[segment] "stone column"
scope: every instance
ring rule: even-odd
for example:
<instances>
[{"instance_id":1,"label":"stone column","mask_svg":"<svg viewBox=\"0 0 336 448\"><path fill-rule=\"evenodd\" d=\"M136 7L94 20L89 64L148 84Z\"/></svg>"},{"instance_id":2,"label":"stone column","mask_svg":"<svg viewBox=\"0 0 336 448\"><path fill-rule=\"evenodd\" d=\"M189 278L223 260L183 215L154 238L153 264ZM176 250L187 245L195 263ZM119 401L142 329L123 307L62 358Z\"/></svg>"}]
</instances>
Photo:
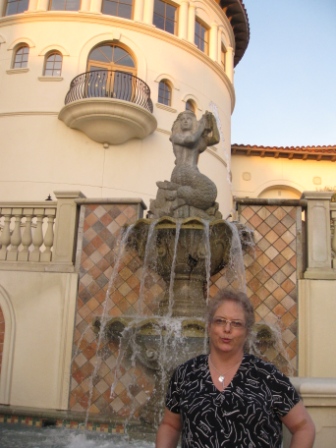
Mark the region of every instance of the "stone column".
<instances>
[{"instance_id":1,"label":"stone column","mask_svg":"<svg viewBox=\"0 0 336 448\"><path fill-rule=\"evenodd\" d=\"M95 13L101 13L102 9L102 0L91 0L90 7L90 12Z\"/></svg>"},{"instance_id":2,"label":"stone column","mask_svg":"<svg viewBox=\"0 0 336 448\"><path fill-rule=\"evenodd\" d=\"M90 10L90 0L81 0L80 6L80 10L78 11L83 12L89 12Z\"/></svg>"},{"instance_id":3,"label":"stone column","mask_svg":"<svg viewBox=\"0 0 336 448\"><path fill-rule=\"evenodd\" d=\"M77 214L77 205L75 201L77 199L85 196L80 192L69 192L61 191L59 192L54 192L58 202L57 205L56 219L54 239L52 259L52 262L62 264L71 265L73 264L76 232Z\"/></svg>"},{"instance_id":4,"label":"stone column","mask_svg":"<svg viewBox=\"0 0 336 448\"><path fill-rule=\"evenodd\" d=\"M47 11L49 6L49 0L38 0L37 6L37 10L42 11Z\"/></svg>"},{"instance_id":5,"label":"stone column","mask_svg":"<svg viewBox=\"0 0 336 448\"><path fill-rule=\"evenodd\" d=\"M213 61L218 62L218 25L215 23L213 23L210 30L209 37L209 56Z\"/></svg>"},{"instance_id":6,"label":"stone column","mask_svg":"<svg viewBox=\"0 0 336 448\"><path fill-rule=\"evenodd\" d=\"M182 39L187 39L188 33L188 17L189 5L189 1L183 0L181 2L181 4L179 9L178 26L178 36Z\"/></svg>"},{"instance_id":7,"label":"stone column","mask_svg":"<svg viewBox=\"0 0 336 448\"><path fill-rule=\"evenodd\" d=\"M144 0L135 0L134 7L134 9L133 20L136 21L140 22L143 21L144 7Z\"/></svg>"},{"instance_id":8,"label":"stone column","mask_svg":"<svg viewBox=\"0 0 336 448\"><path fill-rule=\"evenodd\" d=\"M195 26L196 10L195 6L191 3L189 6L188 19L188 41L192 43L195 43Z\"/></svg>"},{"instance_id":9,"label":"stone column","mask_svg":"<svg viewBox=\"0 0 336 448\"><path fill-rule=\"evenodd\" d=\"M143 17L144 24L145 23L151 25L153 24L154 3L154 0L146 0L144 4Z\"/></svg>"},{"instance_id":10,"label":"stone column","mask_svg":"<svg viewBox=\"0 0 336 448\"><path fill-rule=\"evenodd\" d=\"M29 3L28 7L28 11L31 12L36 11L38 2L38 0L30 0ZM4 2L0 2L0 7L1 9L0 10L2 10L2 6L1 3L2 3Z\"/></svg>"},{"instance_id":11,"label":"stone column","mask_svg":"<svg viewBox=\"0 0 336 448\"><path fill-rule=\"evenodd\" d=\"M331 248L330 213L330 202L333 192L316 192L303 192L302 199L307 199L307 269L304 274L304 278L315 279L322 279L335 278L336 271L332 269Z\"/></svg>"},{"instance_id":12,"label":"stone column","mask_svg":"<svg viewBox=\"0 0 336 448\"><path fill-rule=\"evenodd\" d=\"M225 56L225 67L226 73L228 77L232 83L233 85L234 79L234 51L232 47L230 46L229 46L225 49L227 50Z\"/></svg>"}]
</instances>

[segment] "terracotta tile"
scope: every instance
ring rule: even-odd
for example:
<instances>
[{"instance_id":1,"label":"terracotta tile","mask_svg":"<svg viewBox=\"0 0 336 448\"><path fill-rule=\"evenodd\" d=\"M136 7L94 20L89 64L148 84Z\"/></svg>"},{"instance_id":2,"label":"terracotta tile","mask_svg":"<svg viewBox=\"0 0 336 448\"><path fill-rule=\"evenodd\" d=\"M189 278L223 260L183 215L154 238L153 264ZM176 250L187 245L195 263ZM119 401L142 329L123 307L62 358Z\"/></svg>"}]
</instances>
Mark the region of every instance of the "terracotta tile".
<instances>
[{"instance_id":1,"label":"terracotta tile","mask_svg":"<svg viewBox=\"0 0 336 448\"><path fill-rule=\"evenodd\" d=\"M268 297L268 298L264 300L264 302L270 310L273 310L276 306L278 303L278 301L271 295L269 296Z\"/></svg>"},{"instance_id":2,"label":"terracotta tile","mask_svg":"<svg viewBox=\"0 0 336 448\"><path fill-rule=\"evenodd\" d=\"M281 286L284 291L288 294L294 290L296 289L296 285L290 280L288 279L284 281Z\"/></svg>"},{"instance_id":3,"label":"terracotta tile","mask_svg":"<svg viewBox=\"0 0 336 448\"><path fill-rule=\"evenodd\" d=\"M270 228L274 228L279 222L277 218L272 214L270 214L265 220L265 221Z\"/></svg>"},{"instance_id":4,"label":"terracotta tile","mask_svg":"<svg viewBox=\"0 0 336 448\"><path fill-rule=\"evenodd\" d=\"M258 290L262 285L260 281L256 278L253 278L248 284L248 285L253 292L254 290L254 292Z\"/></svg>"},{"instance_id":5,"label":"terracotta tile","mask_svg":"<svg viewBox=\"0 0 336 448\"><path fill-rule=\"evenodd\" d=\"M275 257L274 257L273 261L275 265L279 268L280 268L285 264L287 260L286 261L285 257L280 254L279 254Z\"/></svg>"},{"instance_id":6,"label":"terracotta tile","mask_svg":"<svg viewBox=\"0 0 336 448\"><path fill-rule=\"evenodd\" d=\"M295 321L295 318L291 313L287 312L281 317L281 321L286 329L287 328Z\"/></svg>"},{"instance_id":7,"label":"terracotta tile","mask_svg":"<svg viewBox=\"0 0 336 448\"><path fill-rule=\"evenodd\" d=\"M273 312L278 316L281 317L285 314L287 310L282 306L284 305L278 304L277 306L273 308Z\"/></svg>"},{"instance_id":8,"label":"terracotta tile","mask_svg":"<svg viewBox=\"0 0 336 448\"><path fill-rule=\"evenodd\" d=\"M265 238L269 243L273 245L277 240L279 237L277 233L273 230L270 230L266 235L265 233Z\"/></svg>"},{"instance_id":9,"label":"terracotta tile","mask_svg":"<svg viewBox=\"0 0 336 448\"><path fill-rule=\"evenodd\" d=\"M243 218L246 220L244 221L249 221L254 214L255 213L253 209L247 206L243 206L241 212L241 218Z\"/></svg>"},{"instance_id":10,"label":"terracotta tile","mask_svg":"<svg viewBox=\"0 0 336 448\"><path fill-rule=\"evenodd\" d=\"M283 224L282 222L278 222L278 224L276 224L276 225L273 229L279 237L283 235L286 231L287 229Z\"/></svg>"},{"instance_id":11,"label":"terracotta tile","mask_svg":"<svg viewBox=\"0 0 336 448\"><path fill-rule=\"evenodd\" d=\"M265 222L261 222L257 227L258 228L258 232L263 236L268 235L266 234L270 233L271 229Z\"/></svg>"},{"instance_id":12,"label":"terracotta tile","mask_svg":"<svg viewBox=\"0 0 336 448\"><path fill-rule=\"evenodd\" d=\"M264 284L264 285L267 290L272 293L272 292L276 290L278 286L275 281L271 278Z\"/></svg>"},{"instance_id":13,"label":"terracotta tile","mask_svg":"<svg viewBox=\"0 0 336 448\"><path fill-rule=\"evenodd\" d=\"M255 214L249 219L248 223L254 228L256 228L260 226L263 222L261 218L257 215Z\"/></svg>"},{"instance_id":14,"label":"terracotta tile","mask_svg":"<svg viewBox=\"0 0 336 448\"><path fill-rule=\"evenodd\" d=\"M287 211L285 210L281 207L276 207L273 212L274 216L280 221L287 215Z\"/></svg>"}]
</instances>

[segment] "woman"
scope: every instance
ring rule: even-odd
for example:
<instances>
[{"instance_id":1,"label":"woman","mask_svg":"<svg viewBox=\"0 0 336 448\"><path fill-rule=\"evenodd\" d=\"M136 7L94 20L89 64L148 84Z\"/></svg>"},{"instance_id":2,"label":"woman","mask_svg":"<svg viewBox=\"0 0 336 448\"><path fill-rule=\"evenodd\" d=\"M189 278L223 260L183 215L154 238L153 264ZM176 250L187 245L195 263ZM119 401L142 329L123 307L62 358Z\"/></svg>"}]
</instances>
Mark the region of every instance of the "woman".
<instances>
[{"instance_id":1,"label":"woman","mask_svg":"<svg viewBox=\"0 0 336 448\"><path fill-rule=\"evenodd\" d=\"M287 377L281 373L271 364L267 363L252 355L245 354L245 348L251 335L254 319L253 307L245 294L228 291L223 291L210 302L208 310L208 330L210 345L210 354L199 356L178 367L173 375L168 389L165 413L157 434L156 448L176 448L182 431L182 448L260 448L265 447L278 448L282 447L282 422L292 434L291 448L312 448L316 431L314 425L297 393Z\"/></svg>"}]
</instances>

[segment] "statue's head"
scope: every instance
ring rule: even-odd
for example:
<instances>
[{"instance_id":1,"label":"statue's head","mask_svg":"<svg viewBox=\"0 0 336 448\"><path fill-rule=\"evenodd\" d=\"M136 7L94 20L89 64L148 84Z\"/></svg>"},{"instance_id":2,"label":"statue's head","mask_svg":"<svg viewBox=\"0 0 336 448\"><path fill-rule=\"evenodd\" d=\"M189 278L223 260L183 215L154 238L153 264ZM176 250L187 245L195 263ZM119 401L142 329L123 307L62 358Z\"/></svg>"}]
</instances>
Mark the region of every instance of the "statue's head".
<instances>
[{"instance_id":1,"label":"statue's head","mask_svg":"<svg viewBox=\"0 0 336 448\"><path fill-rule=\"evenodd\" d=\"M197 121L195 113L189 110L188 110L181 112L177 117L172 127L172 133L179 132L187 131L188 130L192 130L196 127Z\"/></svg>"}]
</instances>

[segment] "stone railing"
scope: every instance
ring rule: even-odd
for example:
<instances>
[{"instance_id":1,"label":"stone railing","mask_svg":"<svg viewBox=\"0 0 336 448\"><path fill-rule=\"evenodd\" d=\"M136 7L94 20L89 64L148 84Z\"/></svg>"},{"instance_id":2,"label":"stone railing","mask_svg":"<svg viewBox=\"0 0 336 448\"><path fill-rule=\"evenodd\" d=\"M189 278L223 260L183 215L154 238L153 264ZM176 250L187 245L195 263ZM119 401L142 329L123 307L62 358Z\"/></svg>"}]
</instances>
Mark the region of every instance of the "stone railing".
<instances>
[{"instance_id":1,"label":"stone railing","mask_svg":"<svg viewBox=\"0 0 336 448\"><path fill-rule=\"evenodd\" d=\"M301 198L307 202L307 217L306 221L307 235L306 241L307 253L307 266L304 274L304 278L311 279L336 279L336 234L335 230L336 220L336 203L331 202L334 192L304 192Z\"/></svg>"},{"instance_id":2,"label":"stone railing","mask_svg":"<svg viewBox=\"0 0 336 448\"><path fill-rule=\"evenodd\" d=\"M6 202L0 203L0 269L17 269L21 270L70 272L74 270L74 255L77 230L76 226L78 210L76 199L84 196L79 192L55 192L57 201L31 202Z\"/></svg>"}]
</instances>

